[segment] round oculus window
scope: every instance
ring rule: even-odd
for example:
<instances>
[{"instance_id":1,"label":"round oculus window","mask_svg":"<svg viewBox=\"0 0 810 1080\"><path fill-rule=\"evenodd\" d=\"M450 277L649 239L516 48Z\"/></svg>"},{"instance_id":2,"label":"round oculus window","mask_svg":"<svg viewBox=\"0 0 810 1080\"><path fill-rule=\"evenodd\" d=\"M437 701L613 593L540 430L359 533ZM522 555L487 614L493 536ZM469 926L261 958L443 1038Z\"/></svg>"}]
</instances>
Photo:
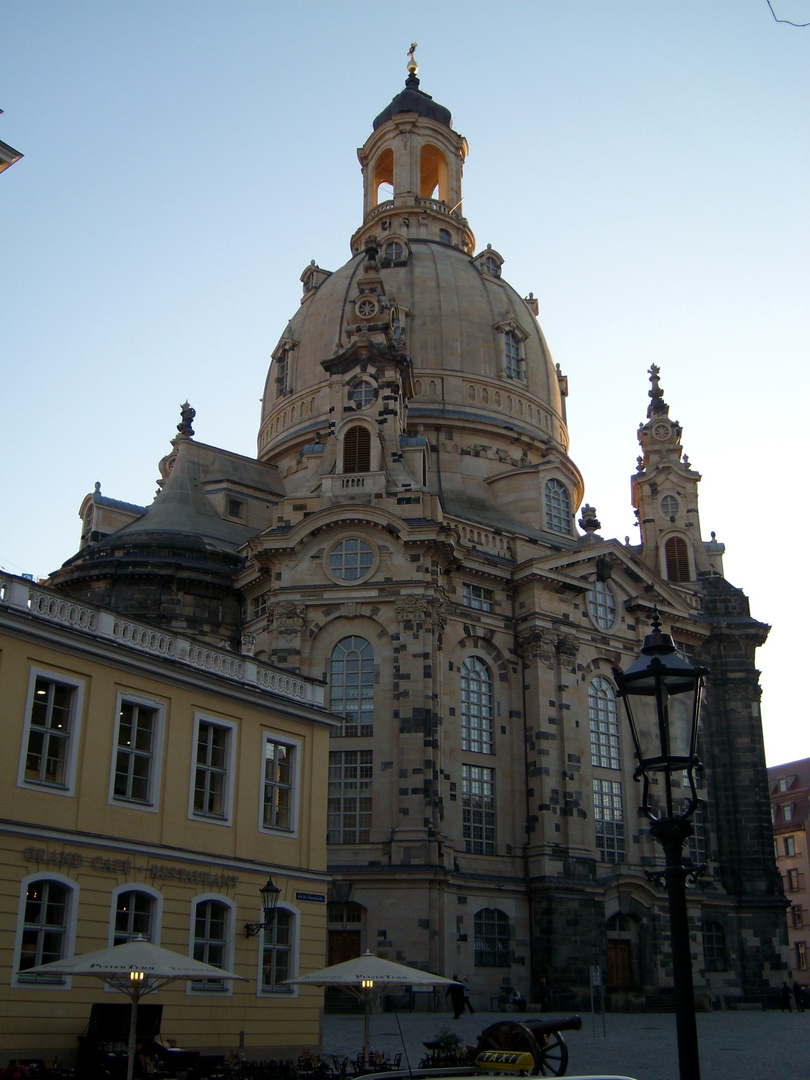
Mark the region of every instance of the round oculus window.
<instances>
[{"instance_id":1,"label":"round oculus window","mask_svg":"<svg viewBox=\"0 0 810 1080\"><path fill-rule=\"evenodd\" d=\"M357 299L355 303L355 310L358 317L364 319L371 319L377 314L379 307L377 301L373 296L365 295Z\"/></svg>"},{"instance_id":2,"label":"round oculus window","mask_svg":"<svg viewBox=\"0 0 810 1080\"><path fill-rule=\"evenodd\" d=\"M602 581L597 581L594 586L587 594L588 610L593 621L600 629L609 630L614 624L616 617L616 602L612 592L608 585Z\"/></svg>"},{"instance_id":3,"label":"round oculus window","mask_svg":"<svg viewBox=\"0 0 810 1080\"><path fill-rule=\"evenodd\" d=\"M661 499L661 510L664 515L672 519L677 515L679 507L678 501L674 496L666 495Z\"/></svg>"},{"instance_id":4,"label":"round oculus window","mask_svg":"<svg viewBox=\"0 0 810 1080\"><path fill-rule=\"evenodd\" d=\"M370 546L360 539L352 538L341 541L333 547L329 555L328 563L329 569L333 577L342 581L351 582L360 580L368 576L373 569L375 557L374 552Z\"/></svg>"},{"instance_id":5,"label":"round oculus window","mask_svg":"<svg viewBox=\"0 0 810 1080\"><path fill-rule=\"evenodd\" d=\"M371 406L377 400L377 387L372 383L364 379L360 379L351 385L349 393L349 397L356 409L361 410L365 409Z\"/></svg>"}]
</instances>

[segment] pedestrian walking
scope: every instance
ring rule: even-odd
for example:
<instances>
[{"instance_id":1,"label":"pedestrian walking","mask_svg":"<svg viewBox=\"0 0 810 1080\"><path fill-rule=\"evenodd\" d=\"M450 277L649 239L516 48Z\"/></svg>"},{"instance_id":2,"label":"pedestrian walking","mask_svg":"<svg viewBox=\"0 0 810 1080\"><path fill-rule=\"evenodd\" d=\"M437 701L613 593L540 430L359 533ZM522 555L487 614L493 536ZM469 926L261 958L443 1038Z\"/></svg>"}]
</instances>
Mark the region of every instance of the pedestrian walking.
<instances>
[{"instance_id":1,"label":"pedestrian walking","mask_svg":"<svg viewBox=\"0 0 810 1080\"><path fill-rule=\"evenodd\" d=\"M793 996L796 1004L797 1012L805 1012L804 999L804 990L801 984L796 980L794 980L793 987Z\"/></svg>"},{"instance_id":2,"label":"pedestrian walking","mask_svg":"<svg viewBox=\"0 0 810 1080\"><path fill-rule=\"evenodd\" d=\"M782 985L780 993L781 1007L781 1011L783 1012L787 1009L788 1013L792 1011L791 1004L791 990L786 981Z\"/></svg>"},{"instance_id":3,"label":"pedestrian walking","mask_svg":"<svg viewBox=\"0 0 810 1080\"><path fill-rule=\"evenodd\" d=\"M475 1010L473 1009L470 998L470 992L468 980L466 975L462 975L460 980L463 988L463 998L462 1013L465 1006L469 1010L470 1014L473 1014Z\"/></svg>"},{"instance_id":4,"label":"pedestrian walking","mask_svg":"<svg viewBox=\"0 0 810 1080\"><path fill-rule=\"evenodd\" d=\"M465 999L465 994L464 987L458 979L457 975L453 975L454 982L446 989L445 998L449 996L454 1012L454 1019L458 1020L464 1011Z\"/></svg>"}]
</instances>

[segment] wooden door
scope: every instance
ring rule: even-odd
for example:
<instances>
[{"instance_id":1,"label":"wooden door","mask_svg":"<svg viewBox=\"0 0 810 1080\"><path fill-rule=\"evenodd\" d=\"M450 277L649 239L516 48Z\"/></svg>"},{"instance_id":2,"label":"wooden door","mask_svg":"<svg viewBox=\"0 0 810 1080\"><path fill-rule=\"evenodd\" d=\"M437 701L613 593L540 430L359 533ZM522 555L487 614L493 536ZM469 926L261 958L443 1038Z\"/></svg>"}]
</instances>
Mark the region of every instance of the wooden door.
<instances>
[{"instance_id":1,"label":"wooden door","mask_svg":"<svg viewBox=\"0 0 810 1080\"><path fill-rule=\"evenodd\" d=\"M328 936L328 965L331 966L361 956L361 930L330 930Z\"/></svg>"},{"instance_id":2,"label":"wooden door","mask_svg":"<svg viewBox=\"0 0 810 1080\"><path fill-rule=\"evenodd\" d=\"M630 940L608 940L608 984L614 988L627 988L631 987Z\"/></svg>"}]
</instances>

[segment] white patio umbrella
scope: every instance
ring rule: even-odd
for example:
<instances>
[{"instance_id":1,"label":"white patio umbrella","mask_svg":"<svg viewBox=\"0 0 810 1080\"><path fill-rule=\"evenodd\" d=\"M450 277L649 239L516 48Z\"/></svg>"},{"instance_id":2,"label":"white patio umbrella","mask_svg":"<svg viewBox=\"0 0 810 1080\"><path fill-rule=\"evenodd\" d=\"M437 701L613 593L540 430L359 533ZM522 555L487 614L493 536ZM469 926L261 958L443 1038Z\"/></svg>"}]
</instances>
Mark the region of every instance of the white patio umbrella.
<instances>
[{"instance_id":1,"label":"white patio umbrella","mask_svg":"<svg viewBox=\"0 0 810 1080\"><path fill-rule=\"evenodd\" d=\"M454 980L380 958L368 951L359 957L287 981L288 984L325 986L335 986L353 994L365 1002L364 1059L368 1060L371 1004L374 997L393 987L424 986L448 986L453 984Z\"/></svg>"},{"instance_id":2,"label":"white patio umbrella","mask_svg":"<svg viewBox=\"0 0 810 1080\"><path fill-rule=\"evenodd\" d=\"M231 980L242 979L239 975L156 946L143 938L136 938L120 945L26 969L25 975L69 975L97 977L114 989L123 992L130 998L131 1006L128 1052L127 1080L132 1080L135 1054L138 1004L141 998L177 980L197 981L206 979Z\"/></svg>"}]
</instances>

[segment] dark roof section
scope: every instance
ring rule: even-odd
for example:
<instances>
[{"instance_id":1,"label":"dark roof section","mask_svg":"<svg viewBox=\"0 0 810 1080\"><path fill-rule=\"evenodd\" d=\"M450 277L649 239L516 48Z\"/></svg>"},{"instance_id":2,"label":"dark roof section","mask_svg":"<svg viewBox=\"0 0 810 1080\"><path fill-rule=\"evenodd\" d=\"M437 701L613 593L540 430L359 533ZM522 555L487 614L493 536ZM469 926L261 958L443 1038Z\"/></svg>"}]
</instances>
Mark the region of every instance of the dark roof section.
<instances>
[{"instance_id":1,"label":"dark roof section","mask_svg":"<svg viewBox=\"0 0 810 1080\"><path fill-rule=\"evenodd\" d=\"M408 112L413 112L451 128L451 115L450 110L434 101L431 96L419 90L419 78L411 72L406 80L405 87L375 119L373 125L373 131L397 114Z\"/></svg>"}]
</instances>

